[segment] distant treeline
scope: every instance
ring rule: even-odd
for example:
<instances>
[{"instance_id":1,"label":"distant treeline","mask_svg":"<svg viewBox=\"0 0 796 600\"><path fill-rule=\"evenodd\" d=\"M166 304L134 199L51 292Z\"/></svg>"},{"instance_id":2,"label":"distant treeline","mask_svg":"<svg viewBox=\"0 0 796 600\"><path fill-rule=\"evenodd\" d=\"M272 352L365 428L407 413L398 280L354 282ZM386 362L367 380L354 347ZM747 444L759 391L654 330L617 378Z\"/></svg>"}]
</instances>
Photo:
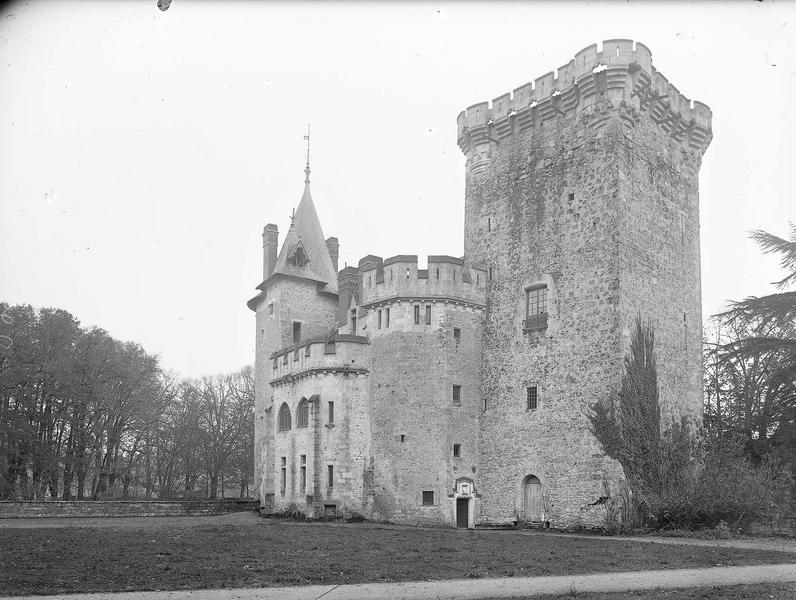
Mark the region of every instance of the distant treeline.
<instances>
[{"instance_id":1,"label":"distant treeline","mask_svg":"<svg viewBox=\"0 0 796 600\"><path fill-rule=\"evenodd\" d=\"M81 327L79 322L65 310L0 304L0 499L216 498L225 495L248 496L253 467L254 376L250 366L231 374L183 381L160 367L157 357L147 354L137 343L117 341L102 329Z\"/></svg>"}]
</instances>

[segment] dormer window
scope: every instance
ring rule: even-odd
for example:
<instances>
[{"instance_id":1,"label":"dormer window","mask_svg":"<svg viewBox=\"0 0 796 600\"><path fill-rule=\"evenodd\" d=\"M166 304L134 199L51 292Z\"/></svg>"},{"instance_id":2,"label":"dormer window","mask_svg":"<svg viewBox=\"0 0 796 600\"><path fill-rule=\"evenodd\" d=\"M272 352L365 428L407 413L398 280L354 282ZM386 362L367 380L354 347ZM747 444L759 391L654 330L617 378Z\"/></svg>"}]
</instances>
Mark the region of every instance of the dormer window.
<instances>
[{"instance_id":1,"label":"dormer window","mask_svg":"<svg viewBox=\"0 0 796 600\"><path fill-rule=\"evenodd\" d=\"M309 259L300 242L287 260L287 264L292 267L297 268L304 268L309 261Z\"/></svg>"},{"instance_id":2,"label":"dormer window","mask_svg":"<svg viewBox=\"0 0 796 600\"><path fill-rule=\"evenodd\" d=\"M544 283L526 288L526 313L523 325L524 330L541 330L547 328L547 287Z\"/></svg>"}]
</instances>

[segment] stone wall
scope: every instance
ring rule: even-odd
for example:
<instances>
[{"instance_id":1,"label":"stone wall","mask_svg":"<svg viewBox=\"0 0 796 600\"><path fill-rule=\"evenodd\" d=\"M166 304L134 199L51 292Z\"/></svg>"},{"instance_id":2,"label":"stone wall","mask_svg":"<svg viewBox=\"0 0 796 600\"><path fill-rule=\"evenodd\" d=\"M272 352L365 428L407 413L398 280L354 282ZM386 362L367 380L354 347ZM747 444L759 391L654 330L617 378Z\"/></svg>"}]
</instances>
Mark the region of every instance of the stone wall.
<instances>
[{"instance_id":1,"label":"stone wall","mask_svg":"<svg viewBox=\"0 0 796 600\"><path fill-rule=\"evenodd\" d=\"M481 261L493 269L493 280L489 283L484 348L483 383L486 408L481 418L482 521L502 523L522 516L523 480L530 475L537 476L550 500L555 525L596 525L602 517L591 505L605 494L604 485L621 477L619 466L604 457L587 429L583 411L588 403L608 394L619 381L620 353L617 304L619 270L615 245L616 219L610 205L617 186L613 155L615 140L609 130L588 128L586 123L561 118L531 132L508 139L495 151L485 175L470 175L467 186L465 248L468 259ZM526 287L541 283L548 284L548 329L544 331L524 331ZM533 385L540 391L537 410L526 410L526 387Z\"/></svg>"},{"instance_id":2,"label":"stone wall","mask_svg":"<svg viewBox=\"0 0 796 600\"><path fill-rule=\"evenodd\" d=\"M180 501L73 501L19 502L0 501L0 518L52 518L75 517L129 517L210 515L257 510L260 504L255 500L228 500Z\"/></svg>"},{"instance_id":3,"label":"stone wall","mask_svg":"<svg viewBox=\"0 0 796 600\"><path fill-rule=\"evenodd\" d=\"M478 417L481 402L480 375L482 309L441 302L433 304L431 325L425 323L425 304L418 302L392 302L390 327L377 328L376 311L370 310L367 327L372 330L372 417L374 472L373 517L402 523L423 524L454 524L454 492L458 478L478 479ZM453 402L453 384L461 386L460 405ZM423 505L423 491L433 492L433 505ZM422 306L420 324L414 324L414 305ZM453 458L453 444L460 444L460 457ZM453 328L460 330L459 341L454 339Z\"/></svg>"},{"instance_id":4,"label":"stone wall","mask_svg":"<svg viewBox=\"0 0 796 600\"><path fill-rule=\"evenodd\" d=\"M702 152L672 142L671 137L657 125L649 115L629 106L621 111L623 142L617 146L617 165L619 184L615 200L619 235L617 240L620 272L620 317L623 352L629 347L629 334L637 314L649 320L654 328L663 426L667 426L672 418L684 417L699 425L702 418L702 338L698 186L697 175Z\"/></svg>"}]
</instances>

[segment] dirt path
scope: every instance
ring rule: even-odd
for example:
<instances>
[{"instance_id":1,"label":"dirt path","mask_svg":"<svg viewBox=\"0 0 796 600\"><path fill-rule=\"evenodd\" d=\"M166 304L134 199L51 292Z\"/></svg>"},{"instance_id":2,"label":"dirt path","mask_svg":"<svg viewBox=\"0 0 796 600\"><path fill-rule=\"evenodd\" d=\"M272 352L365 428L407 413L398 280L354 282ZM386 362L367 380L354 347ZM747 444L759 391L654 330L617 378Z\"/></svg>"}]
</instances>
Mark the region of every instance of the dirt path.
<instances>
[{"instance_id":1,"label":"dirt path","mask_svg":"<svg viewBox=\"0 0 796 600\"><path fill-rule=\"evenodd\" d=\"M482 600L486 598L523 598L546 594L573 594L587 592L613 592L633 590L666 589L723 586L762 583L785 583L796 582L796 564L749 566L657 571L646 571L570 576L536 577L485 579L464 579L422 582L358 584L333 586L323 585L275 588L206 590L159 592L136 592L60 595L59 600L198 600L318 600L379 600L387 598L397 600ZM15 600L52 600L53 596L25 596Z\"/></svg>"}]
</instances>

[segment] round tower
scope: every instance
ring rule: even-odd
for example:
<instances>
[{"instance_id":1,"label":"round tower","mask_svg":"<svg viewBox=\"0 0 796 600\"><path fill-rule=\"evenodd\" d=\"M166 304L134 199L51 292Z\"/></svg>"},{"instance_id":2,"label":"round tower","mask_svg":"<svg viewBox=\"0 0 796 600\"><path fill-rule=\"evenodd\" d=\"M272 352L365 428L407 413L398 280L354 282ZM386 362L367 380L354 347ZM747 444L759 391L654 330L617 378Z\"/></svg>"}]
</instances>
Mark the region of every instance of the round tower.
<instances>
[{"instance_id":1,"label":"round tower","mask_svg":"<svg viewBox=\"0 0 796 600\"><path fill-rule=\"evenodd\" d=\"M466 264L459 258L444 256L428 256L428 269L418 269L417 255L402 255L386 259L368 257L360 263L361 293L359 306L364 316L362 328L371 341L371 406L373 474L372 516L397 522L436 523L473 527L479 515L478 419L481 409L480 365L486 274L479 266Z\"/></svg>"}]
</instances>

